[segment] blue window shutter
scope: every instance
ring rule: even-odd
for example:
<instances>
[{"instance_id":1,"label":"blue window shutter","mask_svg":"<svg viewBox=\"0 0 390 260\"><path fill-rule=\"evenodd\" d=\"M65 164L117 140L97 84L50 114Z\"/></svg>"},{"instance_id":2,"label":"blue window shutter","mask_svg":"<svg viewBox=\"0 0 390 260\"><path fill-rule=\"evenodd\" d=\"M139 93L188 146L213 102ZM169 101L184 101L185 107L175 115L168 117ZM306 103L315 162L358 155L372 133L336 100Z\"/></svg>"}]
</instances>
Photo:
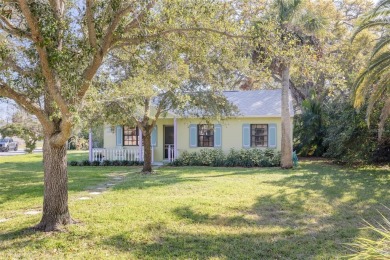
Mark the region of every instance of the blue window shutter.
<instances>
[{"instance_id":1,"label":"blue window shutter","mask_svg":"<svg viewBox=\"0 0 390 260\"><path fill-rule=\"evenodd\" d=\"M189 137L190 147L195 148L193 147L197 147L197 125L193 124L190 124L189 129Z\"/></svg>"},{"instance_id":2,"label":"blue window shutter","mask_svg":"<svg viewBox=\"0 0 390 260\"><path fill-rule=\"evenodd\" d=\"M123 127L118 125L117 127L116 125L116 146L122 146L123 144Z\"/></svg>"},{"instance_id":3,"label":"blue window shutter","mask_svg":"<svg viewBox=\"0 0 390 260\"><path fill-rule=\"evenodd\" d=\"M243 148L250 148L250 124L243 124L242 129L242 142Z\"/></svg>"},{"instance_id":4,"label":"blue window shutter","mask_svg":"<svg viewBox=\"0 0 390 260\"><path fill-rule=\"evenodd\" d=\"M152 131L151 136L151 145L152 147L156 147L157 145L157 126L155 126Z\"/></svg>"},{"instance_id":5,"label":"blue window shutter","mask_svg":"<svg viewBox=\"0 0 390 260\"><path fill-rule=\"evenodd\" d=\"M275 124L269 124L268 127L268 147L271 148L276 148L277 146L277 125Z\"/></svg>"},{"instance_id":6,"label":"blue window shutter","mask_svg":"<svg viewBox=\"0 0 390 260\"><path fill-rule=\"evenodd\" d=\"M214 147L219 148L223 147L222 146L222 128L221 124L218 124L214 125Z\"/></svg>"}]
</instances>

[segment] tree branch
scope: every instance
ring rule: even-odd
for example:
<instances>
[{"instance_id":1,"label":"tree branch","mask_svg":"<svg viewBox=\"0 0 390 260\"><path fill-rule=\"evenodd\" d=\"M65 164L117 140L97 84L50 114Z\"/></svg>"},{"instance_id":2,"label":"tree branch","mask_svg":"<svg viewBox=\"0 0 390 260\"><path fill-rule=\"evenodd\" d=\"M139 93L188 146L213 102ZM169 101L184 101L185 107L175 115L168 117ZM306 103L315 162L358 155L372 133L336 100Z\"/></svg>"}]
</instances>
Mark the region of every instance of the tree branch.
<instances>
[{"instance_id":1,"label":"tree branch","mask_svg":"<svg viewBox=\"0 0 390 260\"><path fill-rule=\"evenodd\" d=\"M88 67L84 70L83 77L84 81L79 91L75 100L79 100L83 98L89 87L92 79L96 73L102 62L104 57L108 51L113 45L113 39L114 33L121 19L126 15L133 10L132 4L116 13L113 20L106 30L105 35L102 39L99 50L96 50L92 61ZM149 9L144 10L146 13Z\"/></svg>"},{"instance_id":2,"label":"tree branch","mask_svg":"<svg viewBox=\"0 0 390 260\"><path fill-rule=\"evenodd\" d=\"M62 19L64 10L65 4L63 0L49 0L49 2L53 10L55 17L57 20L61 20Z\"/></svg>"},{"instance_id":3,"label":"tree branch","mask_svg":"<svg viewBox=\"0 0 390 260\"><path fill-rule=\"evenodd\" d=\"M89 41L92 47L95 49L97 48L97 42L95 25L93 15L92 9L93 5L93 0L86 0L86 18L87 22L88 34Z\"/></svg>"},{"instance_id":4,"label":"tree branch","mask_svg":"<svg viewBox=\"0 0 390 260\"><path fill-rule=\"evenodd\" d=\"M70 113L67 105L60 93L60 83L56 80L55 76L50 67L47 51L42 42L43 38L39 30L38 23L36 19L31 12L27 3L26 0L18 0L21 10L26 19L28 25L31 31L33 40L39 56L40 58L40 63L44 77L45 77L46 83L45 85L47 90L53 98L53 99L57 104L60 109L62 115L65 119L69 117Z\"/></svg>"},{"instance_id":5,"label":"tree branch","mask_svg":"<svg viewBox=\"0 0 390 260\"><path fill-rule=\"evenodd\" d=\"M33 104L32 100L31 100L26 96L22 94L17 92L4 82L0 82L0 95L14 100L17 103L30 113L36 115L39 120L47 131L52 129L52 124L42 110L37 106Z\"/></svg>"},{"instance_id":6,"label":"tree branch","mask_svg":"<svg viewBox=\"0 0 390 260\"><path fill-rule=\"evenodd\" d=\"M251 38L251 36L245 35L237 35L229 33L225 31L220 31L216 29L201 27L195 27L191 28L174 28L161 31L157 33L138 37L133 37L127 38L125 37L116 39L113 43L113 45L115 44L122 43L114 47L116 48L131 45L135 45L154 39L167 35L175 33L180 34L178 33L191 32L199 31L202 32L207 32L221 35L232 39L235 38Z\"/></svg>"},{"instance_id":7,"label":"tree branch","mask_svg":"<svg viewBox=\"0 0 390 260\"><path fill-rule=\"evenodd\" d=\"M125 27L125 31L128 31L135 28L135 27L140 26L141 22L142 23L146 16L147 11L148 11L155 5L156 1L157 0L152 0L146 7L146 11L142 12L139 13L134 15L135 18Z\"/></svg>"},{"instance_id":8,"label":"tree branch","mask_svg":"<svg viewBox=\"0 0 390 260\"><path fill-rule=\"evenodd\" d=\"M3 60L3 66L0 66L0 71L1 71L5 70L9 68L13 69L13 70L21 75L28 77L33 75L33 71L23 68L18 65L17 65L16 61L8 57L7 58Z\"/></svg>"},{"instance_id":9,"label":"tree branch","mask_svg":"<svg viewBox=\"0 0 390 260\"><path fill-rule=\"evenodd\" d=\"M32 40L32 35L29 33L13 26L11 22L5 17L1 15L0 16L0 29L1 29L14 36L18 37L22 37Z\"/></svg>"},{"instance_id":10,"label":"tree branch","mask_svg":"<svg viewBox=\"0 0 390 260\"><path fill-rule=\"evenodd\" d=\"M63 0L49 0L49 2L53 10L54 15L56 19L58 22L57 33L57 37L58 41L57 46L58 50L60 50L62 49L63 41L63 36L62 38L63 31L61 27L61 21L62 23L65 8L65 4Z\"/></svg>"}]
</instances>

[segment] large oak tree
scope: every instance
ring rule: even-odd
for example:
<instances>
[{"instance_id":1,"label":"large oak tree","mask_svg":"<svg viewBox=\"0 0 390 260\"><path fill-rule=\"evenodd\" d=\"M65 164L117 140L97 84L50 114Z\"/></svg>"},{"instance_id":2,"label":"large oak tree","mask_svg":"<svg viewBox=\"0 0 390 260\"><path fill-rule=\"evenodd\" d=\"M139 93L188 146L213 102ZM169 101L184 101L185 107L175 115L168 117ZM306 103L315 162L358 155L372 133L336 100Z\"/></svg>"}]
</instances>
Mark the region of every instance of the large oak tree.
<instances>
[{"instance_id":1,"label":"large oak tree","mask_svg":"<svg viewBox=\"0 0 390 260\"><path fill-rule=\"evenodd\" d=\"M224 26L223 16L234 17L233 3L226 1L223 6L213 1L204 1L146 0L142 1L128 0L112 0L108 1L98 0L73 1L57 0L6 0L0 6L0 96L10 98L30 113L36 116L42 125L44 134L44 191L43 214L41 222L35 227L39 230L50 231L55 230L61 225L73 222L68 208L66 143L71 134L72 128L78 117L78 113L84 97L91 86L94 77L102 66L107 56L113 49L131 45L138 45L159 38L169 39L169 35L179 33L185 35L193 31L214 32L227 35L231 33ZM220 7L219 17L214 17L212 11Z\"/></svg>"}]
</instances>

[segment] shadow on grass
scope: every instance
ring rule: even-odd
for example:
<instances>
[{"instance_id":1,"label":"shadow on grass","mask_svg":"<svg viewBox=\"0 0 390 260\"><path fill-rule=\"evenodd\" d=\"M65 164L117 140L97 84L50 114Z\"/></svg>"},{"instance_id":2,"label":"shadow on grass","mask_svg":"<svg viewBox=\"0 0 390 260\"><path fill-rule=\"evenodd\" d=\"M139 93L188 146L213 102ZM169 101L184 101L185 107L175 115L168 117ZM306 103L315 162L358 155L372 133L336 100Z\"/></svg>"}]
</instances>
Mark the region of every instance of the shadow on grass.
<instances>
[{"instance_id":1,"label":"shadow on grass","mask_svg":"<svg viewBox=\"0 0 390 260\"><path fill-rule=\"evenodd\" d=\"M161 258L200 259L219 257L226 259L305 259L318 257L335 258L351 253L345 244L354 240L359 233L363 218L367 219L377 214L376 209L383 209L383 205L390 205L389 180L389 173L385 170L359 170L347 169L323 164L306 165L297 172L285 171L293 174L279 180L262 182L278 188L279 192L258 197L256 202L251 207L244 209L232 209L233 216L227 216L198 212L186 205L175 208L172 212L183 224L190 226L185 232L158 224L156 229L148 227L143 231L151 237L146 243L133 238L125 232L109 237L103 243L122 251L130 251L139 258ZM210 177L218 177L218 174L211 174ZM324 207L315 204L320 202Z\"/></svg>"},{"instance_id":2,"label":"shadow on grass","mask_svg":"<svg viewBox=\"0 0 390 260\"><path fill-rule=\"evenodd\" d=\"M147 175L137 172L133 173L135 174L128 175L125 181L113 187L114 190L119 190L142 189L146 189L154 187L163 187L180 183L189 182L198 182L205 181L200 178L195 176L185 176L180 171L176 172L170 172L167 174L157 174Z\"/></svg>"},{"instance_id":3,"label":"shadow on grass","mask_svg":"<svg viewBox=\"0 0 390 260\"><path fill-rule=\"evenodd\" d=\"M321 231L321 236L313 237L310 233L300 234L290 230L284 231L258 232L254 231L230 232L226 232L222 234L218 234L195 232L190 233L186 232L176 232L169 230L158 231L153 236L153 242L145 243L129 238L126 233L110 237L103 243L115 248L115 250L130 251L138 258L165 259L209 259L213 258L230 259L305 259L312 258L318 254L326 254L328 249L330 254L335 248L329 239L336 229L329 229Z\"/></svg>"},{"instance_id":4,"label":"shadow on grass","mask_svg":"<svg viewBox=\"0 0 390 260\"><path fill-rule=\"evenodd\" d=\"M362 218L368 219L381 204L389 205L390 201L388 172L380 170L360 170L346 169L324 164L305 164L296 170L286 171L281 170L229 168L225 169L195 168L167 168L166 173L154 175L129 174L124 182L113 189L147 189L153 187L164 187L179 183L205 181L209 178L231 175L276 173L283 176L270 180L260 182L273 187L279 192L258 196L255 203L245 208L233 208L228 216L199 212L187 205L181 205L173 209L172 213L178 220L177 226L171 227L160 223L156 220L142 229L142 239L132 237L131 231L118 230L101 241L102 246L125 252L130 252L137 258L146 258L165 259L169 258L200 259L212 258L239 259L308 259L317 257L326 258L337 258L349 252L343 244L351 241L357 236ZM0 234L0 239L14 240L18 233ZM15 248L26 246L15 241L11 246ZM325 208L319 207L316 203L321 203ZM92 171L98 169L91 167Z\"/></svg>"},{"instance_id":5,"label":"shadow on grass","mask_svg":"<svg viewBox=\"0 0 390 260\"><path fill-rule=\"evenodd\" d=\"M37 231L32 228L21 228L23 229L18 229L14 231L5 233L0 233L0 242L3 241L8 241L17 240L17 242L13 242L10 244L5 245L7 244L0 243L0 251L3 250L15 248L22 248L27 247L33 244L36 246L34 247L39 246L41 239L36 239L36 237Z\"/></svg>"},{"instance_id":6,"label":"shadow on grass","mask_svg":"<svg viewBox=\"0 0 390 260\"><path fill-rule=\"evenodd\" d=\"M182 207L178 207L173 210L174 215L187 222L198 224L204 224L218 226L247 226L252 225L257 223L246 219L242 216L227 217L219 215L214 215L198 213L193 210L187 206Z\"/></svg>"}]
</instances>

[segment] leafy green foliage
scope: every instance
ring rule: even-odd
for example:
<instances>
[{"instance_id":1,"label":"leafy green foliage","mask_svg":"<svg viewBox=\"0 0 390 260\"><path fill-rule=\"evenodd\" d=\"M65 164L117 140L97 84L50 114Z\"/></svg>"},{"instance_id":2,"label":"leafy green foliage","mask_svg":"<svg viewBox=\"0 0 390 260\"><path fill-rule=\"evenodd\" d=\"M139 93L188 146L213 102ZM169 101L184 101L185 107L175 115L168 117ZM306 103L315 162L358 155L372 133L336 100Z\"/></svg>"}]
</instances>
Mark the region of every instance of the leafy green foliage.
<instances>
[{"instance_id":1,"label":"leafy green foliage","mask_svg":"<svg viewBox=\"0 0 390 260\"><path fill-rule=\"evenodd\" d=\"M91 166L91 162L88 160L83 160L82 162L81 160L80 166Z\"/></svg>"},{"instance_id":2,"label":"leafy green foliage","mask_svg":"<svg viewBox=\"0 0 390 260\"><path fill-rule=\"evenodd\" d=\"M79 165L78 161L70 161L69 165L72 166L78 166Z\"/></svg>"},{"instance_id":3,"label":"leafy green foliage","mask_svg":"<svg viewBox=\"0 0 390 260\"><path fill-rule=\"evenodd\" d=\"M31 121L27 121L22 124L23 123L15 123L6 125L1 128L0 129L0 134L3 136L11 136L9 137L15 136L19 137L23 139L25 143L25 151L31 154L36 147L36 142L40 140L42 140L43 136L42 131L38 123L36 121L35 123Z\"/></svg>"},{"instance_id":4,"label":"leafy green foliage","mask_svg":"<svg viewBox=\"0 0 390 260\"><path fill-rule=\"evenodd\" d=\"M108 160L103 160L101 163L102 166L112 166L113 165L112 161Z\"/></svg>"},{"instance_id":5,"label":"leafy green foliage","mask_svg":"<svg viewBox=\"0 0 390 260\"><path fill-rule=\"evenodd\" d=\"M280 152L275 152L275 150L269 149L264 150L258 149L240 149L242 150L231 149L228 154L225 155L222 150L218 149L202 149L197 152L183 152L178 159L171 163L174 166L208 166L219 167L223 166L230 167L271 167L280 165Z\"/></svg>"},{"instance_id":6,"label":"leafy green foliage","mask_svg":"<svg viewBox=\"0 0 390 260\"><path fill-rule=\"evenodd\" d=\"M378 144L376 148L373 153L371 160L372 161L376 163L389 163L390 161L390 138L388 135L386 138L382 138L382 139Z\"/></svg>"},{"instance_id":7,"label":"leafy green foliage","mask_svg":"<svg viewBox=\"0 0 390 260\"><path fill-rule=\"evenodd\" d=\"M335 109L329 112L329 116L332 120L328 127L326 136L324 139L324 144L328 147L327 151L324 155L335 159L338 161L351 163L361 161L369 161L377 144L376 133L374 130L368 128L365 119L364 111L356 111L353 106L347 103L348 104L341 104Z\"/></svg>"},{"instance_id":8,"label":"leafy green foliage","mask_svg":"<svg viewBox=\"0 0 390 260\"><path fill-rule=\"evenodd\" d=\"M380 214L382 219L373 223L365 221L366 225L365 229L371 232L371 236L367 237L360 236L355 243L348 244L351 248L352 251L357 252L352 255L350 255L350 259L386 259L390 258L390 216ZM390 208L386 208L389 212L390 212Z\"/></svg>"},{"instance_id":9,"label":"leafy green foliage","mask_svg":"<svg viewBox=\"0 0 390 260\"><path fill-rule=\"evenodd\" d=\"M374 109L374 105L379 102L384 102L379 119L379 124L378 139L382 138L383 132L385 127L386 121L390 116L390 92L389 88L390 80L390 53L389 49L390 43L390 22L389 18L390 8L390 0L379 1L376 7L366 15L352 37L353 40L360 33L365 30L371 29L375 29L379 30L379 38L373 49L371 58L368 63L366 68L359 74L354 83L355 95L355 101L354 105L358 108L362 106L366 100L365 96L369 96L366 118L369 126L370 122L370 118Z\"/></svg>"},{"instance_id":10,"label":"leafy green foliage","mask_svg":"<svg viewBox=\"0 0 390 260\"><path fill-rule=\"evenodd\" d=\"M295 116L294 123L294 149L299 155L304 156L322 156L326 149L323 142L326 132L325 119L326 113L322 110L322 106L318 100L313 99L311 100L308 99L302 102L303 109L302 113Z\"/></svg>"}]
</instances>

